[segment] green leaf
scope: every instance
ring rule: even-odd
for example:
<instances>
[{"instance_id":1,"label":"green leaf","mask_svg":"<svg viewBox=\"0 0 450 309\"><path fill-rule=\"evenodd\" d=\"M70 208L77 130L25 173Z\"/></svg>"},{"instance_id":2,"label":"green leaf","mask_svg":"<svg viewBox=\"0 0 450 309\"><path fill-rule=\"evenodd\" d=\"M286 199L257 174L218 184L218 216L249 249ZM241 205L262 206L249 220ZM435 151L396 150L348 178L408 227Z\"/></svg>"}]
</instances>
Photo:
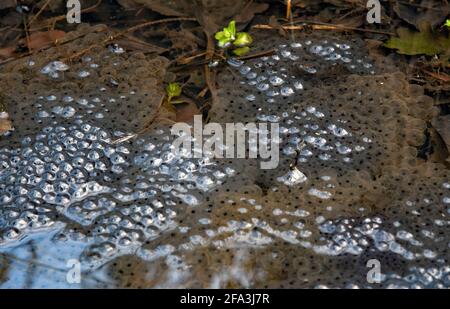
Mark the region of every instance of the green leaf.
<instances>
[{"instance_id":1,"label":"green leaf","mask_svg":"<svg viewBox=\"0 0 450 309\"><path fill-rule=\"evenodd\" d=\"M169 84L166 88L167 101L168 99L169 103L172 99L172 98L177 97L181 95L182 90L181 86L177 83L169 83Z\"/></svg>"},{"instance_id":2,"label":"green leaf","mask_svg":"<svg viewBox=\"0 0 450 309\"><path fill-rule=\"evenodd\" d=\"M215 35L215 39L219 41L224 40L230 39L230 37L228 37L224 31L219 31L221 32L217 32Z\"/></svg>"},{"instance_id":3,"label":"green leaf","mask_svg":"<svg viewBox=\"0 0 450 309\"><path fill-rule=\"evenodd\" d=\"M442 53L450 49L450 38L446 37L443 35L431 32L431 27L423 25L420 32L415 32L405 28L400 28L398 31L398 37L391 38L383 45L388 48L397 49L398 54L415 55L423 54L431 56Z\"/></svg>"},{"instance_id":4,"label":"green leaf","mask_svg":"<svg viewBox=\"0 0 450 309\"><path fill-rule=\"evenodd\" d=\"M241 56L247 54L250 50L251 49L247 46L243 47L241 47L233 50L233 53L238 56Z\"/></svg>"},{"instance_id":5,"label":"green leaf","mask_svg":"<svg viewBox=\"0 0 450 309\"><path fill-rule=\"evenodd\" d=\"M450 19L447 19L444 25L445 26L449 28L450 28Z\"/></svg>"},{"instance_id":6,"label":"green leaf","mask_svg":"<svg viewBox=\"0 0 450 309\"><path fill-rule=\"evenodd\" d=\"M235 22L233 19L229 24L227 28L226 28L223 30L229 32L230 35L232 40L234 40L236 36L236 29Z\"/></svg>"},{"instance_id":7,"label":"green leaf","mask_svg":"<svg viewBox=\"0 0 450 309\"><path fill-rule=\"evenodd\" d=\"M252 44L253 40L252 36L249 34L245 32L238 32L236 36L236 40L232 43L236 46L242 47L247 46Z\"/></svg>"},{"instance_id":8,"label":"green leaf","mask_svg":"<svg viewBox=\"0 0 450 309\"><path fill-rule=\"evenodd\" d=\"M218 45L220 48L224 48L231 44L230 41L231 43L231 39L223 39L218 41Z\"/></svg>"},{"instance_id":9,"label":"green leaf","mask_svg":"<svg viewBox=\"0 0 450 309\"><path fill-rule=\"evenodd\" d=\"M219 47L223 48L224 47L225 47L230 43L235 40L236 36L236 31L235 22L234 20L229 23L228 27L224 28L223 31L217 32L215 35L215 37L218 42Z\"/></svg>"}]
</instances>

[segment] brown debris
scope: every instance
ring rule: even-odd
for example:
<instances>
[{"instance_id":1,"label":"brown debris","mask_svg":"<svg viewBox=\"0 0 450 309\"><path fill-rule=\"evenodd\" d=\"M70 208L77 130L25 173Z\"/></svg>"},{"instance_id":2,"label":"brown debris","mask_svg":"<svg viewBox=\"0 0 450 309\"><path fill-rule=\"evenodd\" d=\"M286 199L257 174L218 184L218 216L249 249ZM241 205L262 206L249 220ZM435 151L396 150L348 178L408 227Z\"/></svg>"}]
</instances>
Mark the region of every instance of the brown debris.
<instances>
[{"instance_id":1,"label":"brown debris","mask_svg":"<svg viewBox=\"0 0 450 309\"><path fill-rule=\"evenodd\" d=\"M439 134L446 145L448 151L450 152L450 115L446 115L444 116L440 116L435 118L432 122L433 126Z\"/></svg>"}]
</instances>

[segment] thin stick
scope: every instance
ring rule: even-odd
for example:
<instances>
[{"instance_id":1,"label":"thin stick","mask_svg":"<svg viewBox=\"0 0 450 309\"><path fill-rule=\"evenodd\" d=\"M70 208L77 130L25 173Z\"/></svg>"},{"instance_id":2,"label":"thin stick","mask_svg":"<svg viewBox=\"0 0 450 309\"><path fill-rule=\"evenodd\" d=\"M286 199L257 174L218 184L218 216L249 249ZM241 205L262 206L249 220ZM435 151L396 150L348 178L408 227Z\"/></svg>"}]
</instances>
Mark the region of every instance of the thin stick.
<instances>
[{"instance_id":1,"label":"thin stick","mask_svg":"<svg viewBox=\"0 0 450 309\"><path fill-rule=\"evenodd\" d=\"M26 39L28 51L29 52L31 53L32 52L30 44L30 40L28 30L27 23L25 15L23 15L23 21L24 29L26 37Z\"/></svg>"},{"instance_id":2,"label":"thin stick","mask_svg":"<svg viewBox=\"0 0 450 309\"><path fill-rule=\"evenodd\" d=\"M287 19L289 19L291 16L291 8L292 2L291 0L287 0L286 18Z\"/></svg>"},{"instance_id":3,"label":"thin stick","mask_svg":"<svg viewBox=\"0 0 450 309\"><path fill-rule=\"evenodd\" d=\"M9 62L19 59L24 58L31 55L32 53L33 52L28 52L16 58L9 58L5 60L0 62L0 66ZM83 37L89 33L84 33L82 34L69 40L64 41L59 45L61 46L68 43L72 42L78 39ZM50 46L43 48L39 51L43 51L51 48L54 47L50 45ZM55 40L54 45L55 46L60 43L58 40ZM99 32L98 29L97 32ZM102 29L101 31L103 31Z\"/></svg>"},{"instance_id":4,"label":"thin stick","mask_svg":"<svg viewBox=\"0 0 450 309\"><path fill-rule=\"evenodd\" d=\"M92 6L85 9L81 10L81 14L90 12L95 10L102 2L102 0L99 0L97 3ZM56 17L55 17L48 20L49 25L50 24L54 24L59 21L66 20L66 15L61 15ZM44 28L45 27L39 27L41 28L32 29L32 31L40 30Z\"/></svg>"},{"instance_id":5,"label":"thin stick","mask_svg":"<svg viewBox=\"0 0 450 309\"><path fill-rule=\"evenodd\" d=\"M193 60L199 57L205 56L206 54L206 52L201 52L201 53L194 55L178 59L177 62L180 64L187 64L191 62Z\"/></svg>"},{"instance_id":6,"label":"thin stick","mask_svg":"<svg viewBox=\"0 0 450 309\"><path fill-rule=\"evenodd\" d=\"M46 2L40 9L36 15L34 15L28 23L28 27L30 27L32 23L33 23L35 19L36 20L39 15L40 17L40 15L50 3L53 0L47 0Z\"/></svg>"},{"instance_id":7,"label":"thin stick","mask_svg":"<svg viewBox=\"0 0 450 309\"><path fill-rule=\"evenodd\" d=\"M389 35L394 35L396 34L380 30L373 30L369 29L352 27L338 24L334 24L323 22L305 20L301 19L298 19L293 22L295 23L302 23L311 24L317 26L325 26L336 27L344 30L359 31L373 33Z\"/></svg>"},{"instance_id":8,"label":"thin stick","mask_svg":"<svg viewBox=\"0 0 450 309\"><path fill-rule=\"evenodd\" d=\"M311 29L316 30L332 30L357 31L373 33L389 35L391 36L396 34L377 30L364 29L360 28L349 27L341 25L337 25L327 24L323 23L325 24L314 24L309 26ZM309 27L301 25L299 26L280 26L285 30L303 30ZM255 25L251 28L256 29L278 29L269 25L261 24L257 24L259 25Z\"/></svg>"},{"instance_id":9,"label":"thin stick","mask_svg":"<svg viewBox=\"0 0 450 309\"><path fill-rule=\"evenodd\" d=\"M176 18L170 18L154 21L147 22L128 28L128 29L111 36L104 40L98 44L94 44L69 57L70 61L71 60L75 59L83 55L87 52L88 52L97 46L103 46L112 41L131 32L133 32L139 29L149 26L157 25L157 24L173 22L180 21L196 21L197 19L196 18L184 17L180 17Z\"/></svg>"},{"instance_id":10,"label":"thin stick","mask_svg":"<svg viewBox=\"0 0 450 309\"><path fill-rule=\"evenodd\" d=\"M403 1L396 1L400 4L408 5L411 6L415 7L422 8L430 10L441 11L441 9L439 8L423 6L423 5L416 4Z\"/></svg>"},{"instance_id":11,"label":"thin stick","mask_svg":"<svg viewBox=\"0 0 450 309\"><path fill-rule=\"evenodd\" d=\"M271 55L271 54L275 53L275 49L271 49L271 50L259 52L259 53L250 54L250 55L243 56L236 58L239 60L246 60L255 58L259 58L265 56Z\"/></svg>"},{"instance_id":12,"label":"thin stick","mask_svg":"<svg viewBox=\"0 0 450 309\"><path fill-rule=\"evenodd\" d=\"M252 27L253 29L257 29L272 30L270 29L278 30L278 28L270 25L264 24L258 24ZM313 25L312 28L316 30L338 30L338 28L334 26L327 26L317 25ZM292 26L281 26L283 30L303 30L307 28L307 26L299 25L301 26L296 26L290 25Z\"/></svg>"},{"instance_id":13,"label":"thin stick","mask_svg":"<svg viewBox=\"0 0 450 309\"><path fill-rule=\"evenodd\" d=\"M215 75L216 73L211 71L208 65L205 62L204 69L204 74L205 82L210 92L213 104L218 101L218 96L216 87L215 82L216 84ZM208 63L211 61L215 53L215 45L213 39L211 35L209 35L208 31L204 30L204 32L207 38L207 45L205 57L205 61Z\"/></svg>"}]
</instances>

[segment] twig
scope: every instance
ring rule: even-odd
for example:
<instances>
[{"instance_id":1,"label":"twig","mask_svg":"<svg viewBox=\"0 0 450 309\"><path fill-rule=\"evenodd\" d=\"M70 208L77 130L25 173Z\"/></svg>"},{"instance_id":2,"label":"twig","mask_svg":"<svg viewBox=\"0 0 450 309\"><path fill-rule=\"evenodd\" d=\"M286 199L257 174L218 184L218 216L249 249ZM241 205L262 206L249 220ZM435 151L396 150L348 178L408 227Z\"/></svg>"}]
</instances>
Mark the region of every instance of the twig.
<instances>
[{"instance_id":1,"label":"twig","mask_svg":"<svg viewBox=\"0 0 450 309\"><path fill-rule=\"evenodd\" d=\"M28 51L31 53L32 52L30 44L30 40L28 31L27 22L25 15L23 15L23 22L24 28L26 39Z\"/></svg>"},{"instance_id":2,"label":"twig","mask_svg":"<svg viewBox=\"0 0 450 309\"><path fill-rule=\"evenodd\" d=\"M2 65L12 61L26 57L31 55L32 53L33 52L28 52L16 58L9 58L5 60L0 62L0 65ZM69 40L63 42L59 45L61 46L68 43L72 42L88 34L89 33L84 33L82 34ZM50 46L43 48L39 51L43 51L53 47L53 46L50 45ZM54 45L58 44L59 42L57 39L54 43ZM101 31L103 31L102 29Z\"/></svg>"},{"instance_id":3,"label":"twig","mask_svg":"<svg viewBox=\"0 0 450 309\"><path fill-rule=\"evenodd\" d=\"M204 67L205 80L206 84L208 87L211 94L212 100L213 103L218 102L218 97L217 90L215 84L215 72L211 72L210 68L208 64L205 64ZM211 35L209 35L208 31L204 31L204 32L207 37L207 47L206 51L205 60L209 63L213 57L215 53L215 46L214 41Z\"/></svg>"},{"instance_id":4,"label":"twig","mask_svg":"<svg viewBox=\"0 0 450 309\"><path fill-rule=\"evenodd\" d=\"M202 52L195 55L190 56L178 59L178 60L175 61L179 63L180 64L187 64L191 62L193 60L199 57L205 56L206 54L206 52Z\"/></svg>"},{"instance_id":5,"label":"twig","mask_svg":"<svg viewBox=\"0 0 450 309\"><path fill-rule=\"evenodd\" d=\"M112 41L131 32L133 32L139 29L149 26L157 25L157 24L173 22L180 21L196 21L196 19L195 18L185 17L178 17L176 18L170 18L154 21L146 22L129 28L115 35L112 35L101 42L97 44L94 44L69 57L70 61L71 60L75 59L83 55L91 50L97 46L103 46Z\"/></svg>"},{"instance_id":6,"label":"twig","mask_svg":"<svg viewBox=\"0 0 450 309\"><path fill-rule=\"evenodd\" d=\"M418 4L402 1L399 1L397 0L398 3L401 4L415 7L420 8L422 8L430 10L441 11L441 8L430 7ZM389 2L391 2L390 0Z\"/></svg>"},{"instance_id":7,"label":"twig","mask_svg":"<svg viewBox=\"0 0 450 309\"><path fill-rule=\"evenodd\" d=\"M97 0L99 1L92 6L85 9L81 10L80 14L91 12L95 10L102 2L102 0ZM54 24L59 21L66 20L66 15L59 15L61 16L57 16L48 20L48 24ZM32 29L32 31L40 30L44 27L39 27L41 28Z\"/></svg>"},{"instance_id":8,"label":"twig","mask_svg":"<svg viewBox=\"0 0 450 309\"><path fill-rule=\"evenodd\" d=\"M250 55L243 56L236 58L239 60L246 60L251 59L258 58L271 55L274 53L275 53L275 49L271 49L271 50L259 52L259 53L250 54Z\"/></svg>"},{"instance_id":9,"label":"twig","mask_svg":"<svg viewBox=\"0 0 450 309\"><path fill-rule=\"evenodd\" d=\"M283 30L304 30L310 28L314 30L334 30L353 31L357 31L373 33L389 35L391 36L395 34L378 30L373 30L360 28L350 27L341 25L327 24L325 23L307 22L313 25L304 26L306 25L302 25L294 26L296 25L281 26ZM278 28L265 24L258 24L251 27L254 29L267 29L271 30L272 29L277 30Z\"/></svg>"},{"instance_id":10,"label":"twig","mask_svg":"<svg viewBox=\"0 0 450 309\"><path fill-rule=\"evenodd\" d=\"M28 27L30 27L32 23L33 23L35 19L36 20L39 15L40 17L40 15L50 3L53 0L47 0L45 4L41 7L37 14L32 17L28 23Z\"/></svg>"},{"instance_id":11,"label":"twig","mask_svg":"<svg viewBox=\"0 0 450 309\"><path fill-rule=\"evenodd\" d=\"M323 22L305 20L301 19L298 19L293 22L295 23L303 23L310 24L318 26L326 26L335 27L344 30L358 31L372 33L383 34L392 36L396 34L380 30L376 30L347 26L339 24L335 24Z\"/></svg>"},{"instance_id":12,"label":"twig","mask_svg":"<svg viewBox=\"0 0 450 309\"><path fill-rule=\"evenodd\" d=\"M291 0L287 0L286 16L286 19L289 19L291 16L291 12L292 2Z\"/></svg>"}]
</instances>

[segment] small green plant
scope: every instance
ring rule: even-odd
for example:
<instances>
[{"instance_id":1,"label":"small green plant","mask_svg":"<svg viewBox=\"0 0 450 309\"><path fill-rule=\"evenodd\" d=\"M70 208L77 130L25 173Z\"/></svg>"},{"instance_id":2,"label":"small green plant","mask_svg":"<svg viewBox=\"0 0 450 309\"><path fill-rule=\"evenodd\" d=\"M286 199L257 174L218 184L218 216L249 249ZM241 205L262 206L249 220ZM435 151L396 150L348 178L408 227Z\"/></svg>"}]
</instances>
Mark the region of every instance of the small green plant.
<instances>
[{"instance_id":1,"label":"small green plant","mask_svg":"<svg viewBox=\"0 0 450 309\"><path fill-rule=\"evenodd\" d=\"M218 42L218 46L225 49L233 47L232 53L238 56L242 56L250 51L249 45L251 45L253 41L251 35L245 32L236 32L235 20L232 20L227 27L223 29L223 31L218 32L215 34L215 38Z\"/></svg>"},{"instance_id":2,"label":"small green plant","mask_svg":"<svg viewBox=\"0 0 450 309\"><path fill-rule=\"evenodd\" d=\"M182 87L177 83L169 83L166 88L166 94L167 102L173 104L172 99L180 96L182 91Z\"/></svg>"},{"instance_id":3,"label":"small green plant","mask_svg":"<svg viewBox=\"0 0 450 309\"><path fill-rule=\"evenodd\" d=\"M224 48L225 48L231 45L231 43L235 40L236 36L236 31L235 22L234 20L229 23L228 27L224 28L223 31L217 32L215 35L215 37L218 42L219 47Z\"/></svg>"},{"instance_id":4,"label":"small green plant","mask_svg":"<svg viewBox=\"0 0 450 309\"><path fill-rule=\"evenodd\" d=\"M448 28L450 28L450 19L447 19L444 25L445 26Z\"/></svg>"}]
</instances>

